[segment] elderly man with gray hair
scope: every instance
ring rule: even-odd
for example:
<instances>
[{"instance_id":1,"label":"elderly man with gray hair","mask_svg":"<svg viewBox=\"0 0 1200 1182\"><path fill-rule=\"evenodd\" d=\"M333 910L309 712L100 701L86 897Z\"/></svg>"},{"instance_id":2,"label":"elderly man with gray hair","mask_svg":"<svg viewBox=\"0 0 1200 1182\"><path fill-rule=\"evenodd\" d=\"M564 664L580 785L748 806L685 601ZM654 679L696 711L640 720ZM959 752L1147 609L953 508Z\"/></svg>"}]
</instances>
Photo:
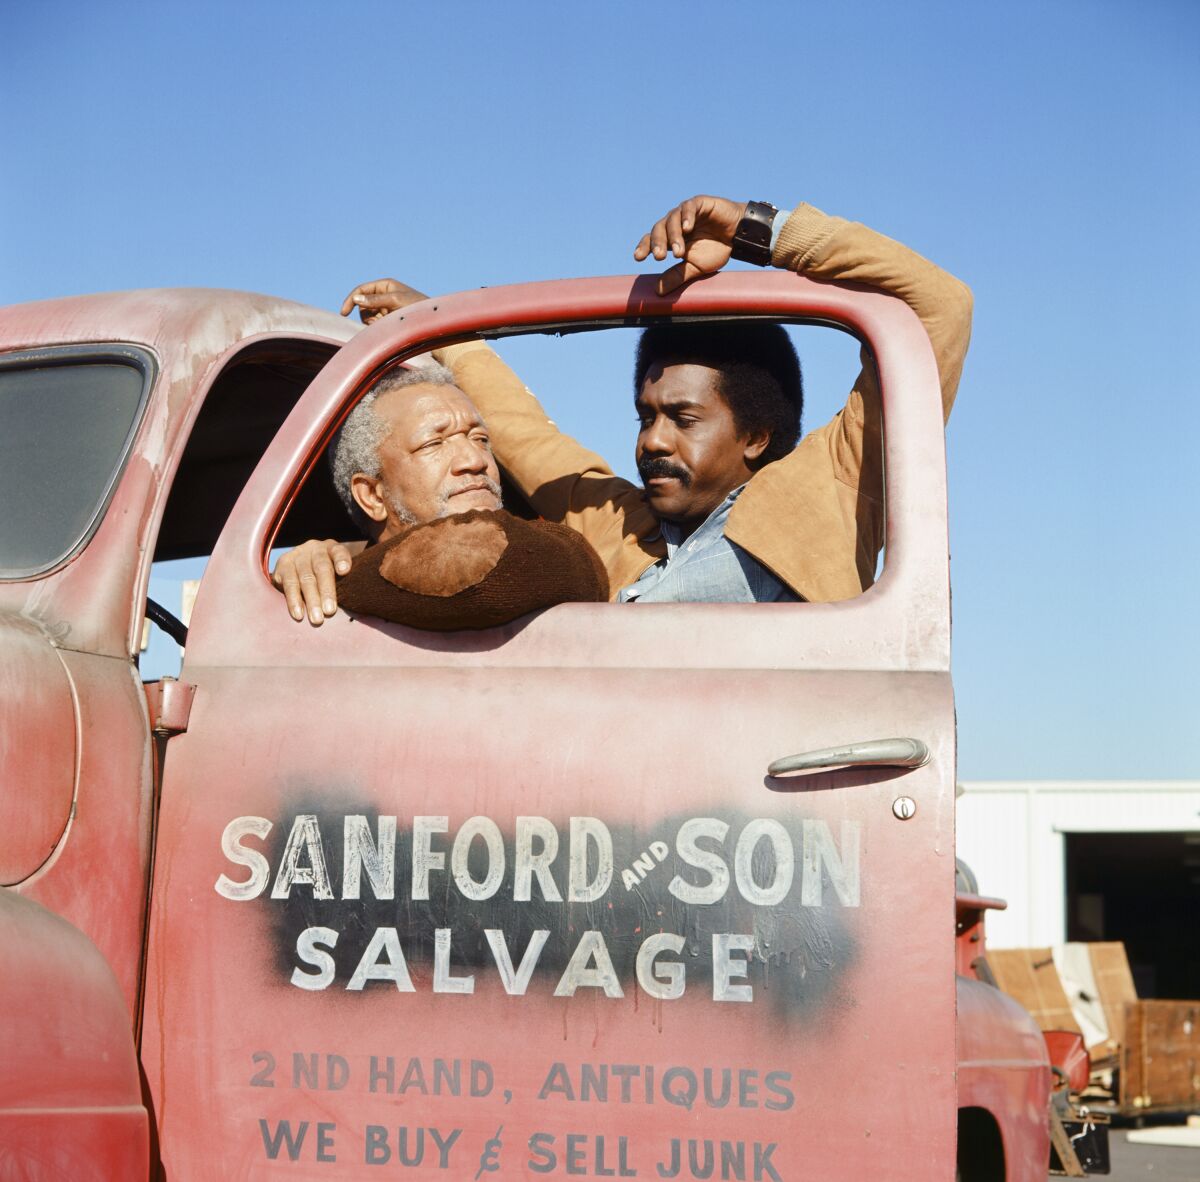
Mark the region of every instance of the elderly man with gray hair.
<instances>
[{"instance_id":1,"label":"elderly man with gray hair","mask_svg":"<svg viewBox=\"0 0 1200 1182\"><path fill-rule=\"evenodd\" d=\"M387 542L410 527L477 509L501 509L500 477L485 424L474 403L456 386L452 371L439 364L418 368L396 370L384 376L366 393L341 428L332 451L333 478L339 495L357 524L375 543ZM333 585L310 587L319 581L310 568L299 572L294 563L280 561L272 579L284 594L293 619L303 620L306 602L313 625L336 609ZM350 556L359 546L338 546L335 559L340 571L349 569Z\"/></svg>"}]
</instances>

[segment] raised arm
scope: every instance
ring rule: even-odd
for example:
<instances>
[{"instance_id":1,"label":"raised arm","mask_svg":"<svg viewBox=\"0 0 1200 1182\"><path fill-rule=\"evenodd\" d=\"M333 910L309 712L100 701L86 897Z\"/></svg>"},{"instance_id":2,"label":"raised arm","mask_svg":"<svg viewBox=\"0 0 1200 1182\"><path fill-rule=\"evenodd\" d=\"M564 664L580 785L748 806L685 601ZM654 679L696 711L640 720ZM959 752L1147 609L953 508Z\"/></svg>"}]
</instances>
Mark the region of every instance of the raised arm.
<instances>
[{"instance_id":1,"label":"raised arm","mask_svg":"<svg viewBox=\"0 0 1200 1182\"><path fill-rule=\"evenodd\" d=\"M459 388L470 397L486 421L497 460L540 517L568 525L583 534L600 556L615 590L633 581L658 555L640 542L656 534L659 527L636 485L615 475L602 458L559 430L520 378L482 341L471 341L434 350L434 359L451 368ZM356 306L366 323L424 297L397 280L377 280L354 288L342 306L343 315Z\"/></svg>"},{"instance_id":2,"label":"raised arm","mask_svg":"<svg viewBox=\"0 0 1200 1182\"><path fill-rule=\"evenodd\" d=\"M815 278L857 282L902 298L920 317L933 347L941 381L944 415L947 419L955 397L970 337L972 296L965 284L902 244L859 223L826 214L803 202L781 220L771 254L771 265ZM673 208L640 240L633 256L640 262L652 254L658 261L673 255L681 260L659 277L658 289L663 295L696 278L719 271L731 258L734 238L747 205L709 196L696 196Z\"/></svg>"},{"instance_id":3,"label":"raised arm","mask_svg":"<svg viewBox=\"0 0 1200 1182\"><path fill-rule=\"evenodd\" d=\"M782 228L772 254L772 264L815 278L857 282L902 298L920 318L929 337L937 363L941 385L944 419L948 418L957 390L970 337L973 298L965 284L901 243L858 223L825 214L811 205L801 204L794 210Z\"/></svg>"},{"instance_id":4,"label":"raised arm","mask_svg":"<svg viewBox=\"0 0 1200 1182\"><path fill-rule=\"evenodd\" d=\"M842 410L828 423L807 435L790 455L758 471L733 510L726 533L809 600L836 600L853 596L872 583L884 535L882 410L878 378L871 356L864 349L861 367ZM814 278L862 283L905 300L921 319L931 343L938 368L944 417L948 416L955 398L970 337L972 298L967 286L902 244L866 227L801 204L789 214L777 214L770 263ZM721 268L728 260L746 205L703 195L684 202L664 216L639 243L634 257L665 259L670 252L681 260L660 277L661 292Z\"/></svg>"},{"instance_id":5,"label":"raised arm","mask_svg":"<svg viewBox=\"0 0 1200 1182\"><path fill-rule=\"evenodd\" d=\"M809 434L792 454L764 471L731 531L752 550L769 545L766 533L771 516L794 520L802 505L809 504L814 474L827 467L837 496L826 529L827 535L844 531L846 552L853 554L853 573L815 585L803 592L811 598L840 598L858 593L873 583L885 532L882 398L875 363L864 347L859 371L843 408L828 423ZM814 278L862 283L901 298L916 312L928 334L938 369L944 420L948 418L955 399L970 338L972 297L966 285L904 245L861 224L825 214L804 203L794 210L778 235L771 262ZM789 583L801 577L798 567Z\"/></svg>"}]
</instances>

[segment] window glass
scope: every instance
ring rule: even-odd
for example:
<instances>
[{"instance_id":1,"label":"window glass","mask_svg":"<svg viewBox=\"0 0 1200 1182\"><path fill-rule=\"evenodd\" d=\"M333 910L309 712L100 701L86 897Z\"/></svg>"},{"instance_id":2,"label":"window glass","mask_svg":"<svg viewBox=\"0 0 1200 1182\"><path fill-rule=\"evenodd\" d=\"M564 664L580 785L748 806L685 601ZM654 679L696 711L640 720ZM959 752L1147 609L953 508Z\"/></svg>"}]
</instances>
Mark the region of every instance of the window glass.
<instances>
[{"instance_id":1,"label":"window glass","mask_svg":"<svg viewBox=\"0 0 1200 1182\"><path fill-rule=\"evenodd\" d=\"M12 578L37 573L55 565L85 539L99 518L124 457L142 406L147 379L143 368L110 358L48 364L43 356L40 364L0 366L0 505L0 576Z\"/></svg>"}]
</instances>

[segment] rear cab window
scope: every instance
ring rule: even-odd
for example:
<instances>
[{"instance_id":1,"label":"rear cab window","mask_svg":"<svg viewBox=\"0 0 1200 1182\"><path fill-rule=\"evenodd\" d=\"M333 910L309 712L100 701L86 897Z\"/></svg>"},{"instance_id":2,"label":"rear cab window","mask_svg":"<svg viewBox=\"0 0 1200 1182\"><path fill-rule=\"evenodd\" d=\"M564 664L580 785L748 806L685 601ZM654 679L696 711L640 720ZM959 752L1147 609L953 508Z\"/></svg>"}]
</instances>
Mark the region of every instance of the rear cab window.
<instances>
[{"instance_id":1,"label":"rear cab window","mask_svg":"<svg viewBox=\"0 0 1200 1182\"><path fill-rule=\"evenodd\" d=\"M0 356L0 504L0 579L21 579L46 573L81 549L98 527L126 459L153 381L155 362L146 350L124 345L104 347L68 347Z\"/></svg>"}]
</instances>

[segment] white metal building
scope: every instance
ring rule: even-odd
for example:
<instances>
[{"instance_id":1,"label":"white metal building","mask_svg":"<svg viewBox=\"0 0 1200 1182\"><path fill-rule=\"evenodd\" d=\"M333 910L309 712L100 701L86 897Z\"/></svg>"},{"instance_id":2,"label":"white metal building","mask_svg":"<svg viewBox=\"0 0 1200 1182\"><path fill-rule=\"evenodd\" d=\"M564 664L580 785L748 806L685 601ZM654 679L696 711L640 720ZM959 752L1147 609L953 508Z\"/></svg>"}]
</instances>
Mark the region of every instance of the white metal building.
<instances>
[{"instance_id":1,"label":"white metal building","mask_svg":"<svg viewBox=\"0 0 1200 1182\"><path fill-rule=\"evenodd\" d=\"M971 781L961 784L957 810L957 854L974 870L981 893L1008 899L1008 911L987 916L988 944L994 947L1046 947L1072 940L1122 940L1126 945L1140 996L1200 996L1200 795L1200 780L1178 781Z\"/></svg>"}]
</instances>

